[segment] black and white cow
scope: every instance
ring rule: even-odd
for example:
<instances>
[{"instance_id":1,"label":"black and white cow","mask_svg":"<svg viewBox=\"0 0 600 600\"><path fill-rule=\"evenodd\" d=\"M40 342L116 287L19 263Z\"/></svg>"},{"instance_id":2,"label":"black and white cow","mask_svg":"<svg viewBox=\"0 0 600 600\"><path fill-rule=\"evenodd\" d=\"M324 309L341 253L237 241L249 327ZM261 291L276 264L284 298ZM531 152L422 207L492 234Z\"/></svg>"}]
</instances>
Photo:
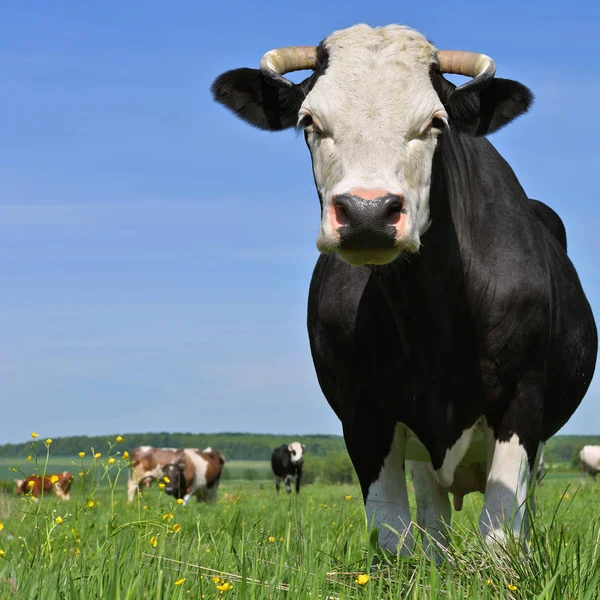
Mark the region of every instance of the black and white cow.
<instances>
[{"instance_id":1,"label":"black and white cow","mask_svg":"<svg viewBox=\"0 0 600 600\"><path fill-rule=\"evenodd\" d=\"M287 494L291 493L291 481L295 479L296 493L299 493L304 460L303 455L305 446L298 442L293 442L288 445L284 444L274 449L272 454L271 461L272 470L275 478L276 491L279 492L281 481L284 481Z\"/></svg>"},{"instance_id":2,"label":"black and white cow","mask_svg":"<svg viewBox=\"0 0 600 600\"><path fill-rule=\"evenodd\" d=\"M214 98L252 125L266 130L301 128L312 157L313 173L321 207L321 222L317 243L320 252L309 291L308 326L312 354L321 388L342 423L346 444L361 484L369 526L377 526L380 546L407 553L413 544L404 462L412 459L419 525L443 545L451 511L448 495L461 468L468 488L479 489L480 483L468 465L485 464L484 504L478 526L487 541L503 541L505 525L517 535L528 533L526 503L544 442L567 422L586 393L596 365L597 333L593 315L574 268L565 251L564 226L551 208L528 199L513 171L485 137L529 110L533 94L519 82L496 78L494 60L479 53L437 50L423 35L407 27L358 25L329 35L318 47L290 47L267 52L258 69L238 69L222 74L212 86ZM282 76L288 71L312 69L312 75L297 85ZM465 74L473 79L457 88L443 73Z\"/></svg>"}]
</instances>

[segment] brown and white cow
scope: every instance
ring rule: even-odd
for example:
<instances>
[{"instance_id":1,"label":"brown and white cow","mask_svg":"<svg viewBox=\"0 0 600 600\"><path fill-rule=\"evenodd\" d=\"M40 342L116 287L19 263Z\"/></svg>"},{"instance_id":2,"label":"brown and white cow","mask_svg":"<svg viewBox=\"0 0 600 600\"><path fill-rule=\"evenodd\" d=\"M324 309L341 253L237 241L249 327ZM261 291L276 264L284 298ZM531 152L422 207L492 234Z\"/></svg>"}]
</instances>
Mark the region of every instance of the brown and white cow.
<instances>
[{"instance_id":1,"label":"brown and white cow","mask_svg":"<svg viewBox=\"0 0 600 600\"><path fill-rule=\"evenodd\" d=\"M36 502L42 494L50 494L55 493L58 498L65 500L70 500L70 490L73 478L72 474L66 470L59 474L52 474L44 476L32 475L25 478L15 480L17 494L26 494L31 493Z\"/></svg>"},{"instance_id":2,"label":"brown and white cow","mask_svg":"<svg viewBox=\"0 0 600 600\"><path fill-rule=\"evenodd\" d=\"M225 459L219 452L208 448L203 451L195 449L184 449L175 460L164 466L163 473L166 483L165 492L179 499L183 499L185 505L193 495L197 500L212 503L216 502L218 487Z\"/></svg>"},{"instance_id":3,"label":"brown and white cow","mask_svg":"<svg viewBox=\"0 0 600 600\"><path fill-rule=\"evenodd\" d=\"M163 479L165 475L163 469L169 465L183 465L181 481L186 480L186 491L180 496L168 491L173 488L170 480L164 491L182 498L187 503L191 495L196 495L199 501L205 499L212 503L216 498L216 491L225 459L218 453L209 448L202 451L196 449L154 448L150 446L143 446L134 449L131 453L132 468L129 475L128 484L128 500L132 501L140 484L149 482L154 479ZM173 481L177 480L179 486L180 477L173 471ZM187 491L187 481L191 482L190 492ZM166 475L171 481L171 475Z\"/></svg>"},{"instance_id":4,"label":"brown and white cow","mask_svg":"<svg viewBox=\"0 0 600 600\"><path fill-rule=\"evenodd\" d=\"M151 446L143 446L135 448L130 454L131 466L127 485L128 500L132 501L141 484L148 486L151 481L157 479L162 479L163 475L162 470L164 465L172 462L173 458L180 450L173 448L155 448Z\"/></svg>"}]
</instances>

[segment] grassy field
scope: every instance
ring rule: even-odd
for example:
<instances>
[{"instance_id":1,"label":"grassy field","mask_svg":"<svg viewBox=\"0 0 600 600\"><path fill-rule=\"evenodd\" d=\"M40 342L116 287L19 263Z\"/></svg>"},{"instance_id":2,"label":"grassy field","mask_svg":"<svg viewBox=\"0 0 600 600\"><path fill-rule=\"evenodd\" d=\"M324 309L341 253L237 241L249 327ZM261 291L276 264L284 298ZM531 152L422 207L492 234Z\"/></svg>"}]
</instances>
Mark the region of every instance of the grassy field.
<instances>
[{"instance_id":1,"label":"grassy field","mask_svg":"<svg viewBox=\"0 0 600 600\"><path fill-rule=\"evenodd\" d=\"M363 506L356 486L322 485L306 486L299 496L276 495L271 481L223 481L217 505L210 506L193 503L183 508L156 486L131 505L126 505L124 484L116 479L118 471L126 472L126 464L113 449L114 463L110 464L106 455L69 470L86 473L84 477L77 476L71 501L63 502L48 496L38 503L6 493L0 495L0 598L39 599L97 599L304 598L562 598L591 600L599 597L600 490L590 479L580 488L577 474L547 477L537 494L538 512L528 556L516 548L500 554L489 553L474 533L482 498L474 493L466 498L464 510L454 515L454 542L442 567L433 566L418 548L413 558L375 557L366 532Z\"/></svg>"}]
</instances>

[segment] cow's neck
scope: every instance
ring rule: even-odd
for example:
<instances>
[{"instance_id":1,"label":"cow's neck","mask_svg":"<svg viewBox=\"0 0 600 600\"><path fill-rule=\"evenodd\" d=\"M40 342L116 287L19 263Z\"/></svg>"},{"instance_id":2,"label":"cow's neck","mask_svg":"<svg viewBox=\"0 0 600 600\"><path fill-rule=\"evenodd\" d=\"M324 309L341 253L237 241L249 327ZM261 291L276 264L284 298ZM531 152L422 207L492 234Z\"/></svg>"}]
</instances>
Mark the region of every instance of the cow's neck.
<instances>
[{"instance_id":1,"label":"cow's neck","mask_svg":"<svg viewBox=\"0 0 600 600\"><path fill-rule=\"evenodd\" d=\"M496 202L506 205L506 211L510 211L511 202L527 201L510 168L487 140L456 134L447 137L435 153L430 202L432 224L423 237L419 254L385 269L374 269L373 277L378 283L393 313L400 341L412 370L417 378L430 377L444 379L460 372L473 382L478 378L477 333L476 313L485 292L478 288L478 271L485 267L485 256L489 250L488 233L493 226L486 211L486 202Z\"/></svg>"}]
</instances>

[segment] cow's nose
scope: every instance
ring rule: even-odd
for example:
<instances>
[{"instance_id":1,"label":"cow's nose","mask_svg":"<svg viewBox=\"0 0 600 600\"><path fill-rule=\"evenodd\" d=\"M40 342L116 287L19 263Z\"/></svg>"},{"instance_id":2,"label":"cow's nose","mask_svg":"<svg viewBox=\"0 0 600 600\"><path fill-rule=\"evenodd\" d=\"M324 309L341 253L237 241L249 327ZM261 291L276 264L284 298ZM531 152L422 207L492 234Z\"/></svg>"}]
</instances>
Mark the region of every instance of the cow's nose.
<instances>
[{"instance_id":1,"label":"cow's nose","mask_svg":"<svg viewBox=\"0 0 600 600\"><path fill-rule=\"evenodd\" d=\"M338 195L333 200L335 215L341 240L340 247L344 249L381 249L394 247L398 232L396 226L401 221L404 199L399 194L385 193L375 197L370 197L366 194L359 195L352 193Z\"/></svg>"}]
</instances>

